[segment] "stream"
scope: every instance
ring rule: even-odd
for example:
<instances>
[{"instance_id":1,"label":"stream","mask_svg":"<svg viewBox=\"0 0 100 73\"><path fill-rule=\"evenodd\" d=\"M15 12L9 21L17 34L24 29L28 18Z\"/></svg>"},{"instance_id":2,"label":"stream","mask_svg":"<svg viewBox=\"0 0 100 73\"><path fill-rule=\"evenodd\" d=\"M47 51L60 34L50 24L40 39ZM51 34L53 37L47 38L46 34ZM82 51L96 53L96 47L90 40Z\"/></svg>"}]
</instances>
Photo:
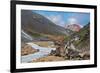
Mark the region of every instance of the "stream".
<instances>
[{"instance_id":1,"label":"stream","mask_svg":"<svg viewBox=\"0 0 100 73\"><path fill-rule=\"evenodd\" d=\"M56 50L56 48L51 48L45 47L41 47L37 45L32 42L28 43L26 43L36 49L39 49L39 52L36 52L36 53L23 56L21 56L21 62L24 63L32 62L32 60L33 60L44 57L48 56L48 53L49 55L52 50Z\"/></svg>"}]
</instances>

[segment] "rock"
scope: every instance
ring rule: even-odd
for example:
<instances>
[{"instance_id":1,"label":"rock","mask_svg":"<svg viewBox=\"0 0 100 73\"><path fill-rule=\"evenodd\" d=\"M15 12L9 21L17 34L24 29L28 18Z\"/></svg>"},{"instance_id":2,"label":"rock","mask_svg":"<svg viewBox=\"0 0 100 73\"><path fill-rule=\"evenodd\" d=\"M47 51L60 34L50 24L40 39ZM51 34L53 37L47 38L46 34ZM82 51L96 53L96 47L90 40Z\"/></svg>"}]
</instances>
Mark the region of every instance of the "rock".
<instances>
[{"instance_id":1,"label":"rock","mask_svg":"<svg viewBox=\"0 0 100 73\"><path fill-rule=\"evenodd\" d=\"M56 55L56 51L54 50L52 50L50 54L51 55L55 56Z\"/></svg>"},{"instance_id":2,"label":"rock","mask_svg":"<svg viewBox=\"0 0 100 73\"><path fill-rule=\"evenodd\" d=\"M58 46L60 47L56 48L56 55L59 56L65 56L65 51L63 46Z\"/></svg>"},{"instance_id":3,"label":"rock","mask_svg":"<svg viewBox=\"0 0 100 73\"><path fill-rule=\"evenodd\" d=\"M34 53L40 51L37 49L35 49L30 46L31 45L26 44L26 46L25 44L21 50L21 54L22 56Z\"/></svg>"},{"instance_id":4,"label":"rock","mask_svg":"<svg viewBox=\"0 0 100 73\"><path fill-rule=\"evenodd\" d=\"M84 51L86 52L79 53L80 57L84 58L82 59L85 60L90 59L90 52L88 51Z\"/></svg>"},{"instance_id":5,"label":"rock","mask_svg":"<svg viewBox=\"0 0 100 73\"><path fill-rule=\"evenodd\" d=\"M75 50L72 49L68 49L68 51L67 56L71 59L79 56L79 52Z\"/></svg>"}]
</instances>

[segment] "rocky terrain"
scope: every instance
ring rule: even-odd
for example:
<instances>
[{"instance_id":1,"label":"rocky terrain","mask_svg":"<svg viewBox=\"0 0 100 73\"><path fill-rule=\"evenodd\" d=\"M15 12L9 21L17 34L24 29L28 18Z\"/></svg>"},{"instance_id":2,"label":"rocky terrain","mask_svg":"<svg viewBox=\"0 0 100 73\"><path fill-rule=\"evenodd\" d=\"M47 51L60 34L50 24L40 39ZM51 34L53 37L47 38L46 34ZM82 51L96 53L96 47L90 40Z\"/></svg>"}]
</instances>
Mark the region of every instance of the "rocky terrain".
<instances>
[{"instance_id":1,"label":"rocky terrain","mask_svg":"<svg viewBox=\"0 0 100 73\"><path fill-rule=\"evenodd\" d=\"M34 62L39 62L50 61L54 61L71 60L89 60L90 58L90 23L86 24L87 25L82 28L79 28L81 27L75 24L72 25L67 28L62 27L55 24L51 21L45 17L37 13L33 12L30 10L22 10L21 19L22 21L21 22L22 26L21 30L22 28L21 35L21 54L22 56L36 53L37 52L39 52L38 48L36 49L37 48L32 48L32 46L26 44L26 43L31 42L33 42L39 46L43 48L43 47L47 47L51 48L55 47L56 49L57 50L52 50L48 55L46 54L48 56L42 57L41 58L31 61ZM51 41L51 44L47 42ZM27 16L27 20L26 18Z\"/></svg>"},{"instance_id":2,"label":"rocky terrain","mask_svg":"<svg viewBox=\"0 0 100 73\"><path fill-rule=\"evenodd\" d=\"M23 46L21 50L21 54L22 56L32 54L37 52L40 51L31 47L31 46L26 44L26 45Z\"/></svg>"},{"instance_id":3,"label":"rocky terrain","mask_svg":"<svg viewBox=\"0 0 100 73\"><path fill-rule=\"evenodd\" d=\"M85 60L90 59L90 43L89 45L90 41L90 29L89 31L90 27L89 29L89 24L88 24L82 28L79 32L76 32L70 36L66 38L61 42L63 43L58 42L60 43L55 45L59 46L56 48L56 51L52 51L51 54L52 55L64 57L65 59L70 60L68 59L75 60Z\"/></svg>"}]
</instances>

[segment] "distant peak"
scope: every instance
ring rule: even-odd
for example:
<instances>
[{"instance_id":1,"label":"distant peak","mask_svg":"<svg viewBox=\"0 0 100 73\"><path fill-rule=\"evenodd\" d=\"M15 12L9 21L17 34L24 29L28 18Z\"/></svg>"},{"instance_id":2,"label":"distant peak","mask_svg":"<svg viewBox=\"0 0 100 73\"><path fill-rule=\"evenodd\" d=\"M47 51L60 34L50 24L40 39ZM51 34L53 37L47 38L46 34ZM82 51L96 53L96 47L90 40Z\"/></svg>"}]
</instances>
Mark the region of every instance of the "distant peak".
<instances>
[{"instance_id":1,"label":"distant peak","mask_svg":"<svg viewBox=\"0 0 100 73\"><path fill-rule=\"evenodd\" d=\"M70 29L70 30L78 32L82 27L78 24L70 24L65 26L66 29Z\"/></svg>"}]
</instances>

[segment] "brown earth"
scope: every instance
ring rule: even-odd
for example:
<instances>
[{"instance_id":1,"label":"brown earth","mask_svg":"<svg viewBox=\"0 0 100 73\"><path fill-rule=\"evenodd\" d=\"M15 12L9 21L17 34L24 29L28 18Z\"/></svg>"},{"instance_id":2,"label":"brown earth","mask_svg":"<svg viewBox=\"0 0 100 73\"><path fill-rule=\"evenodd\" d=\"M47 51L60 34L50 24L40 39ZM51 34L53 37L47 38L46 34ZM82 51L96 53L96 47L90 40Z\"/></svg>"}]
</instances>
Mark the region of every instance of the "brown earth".
<instances>
[{"instance_id":1,"label":"brown earth","mask_svg":"<svg viewBox=\"0 0 100 73\"><path fill-rule=\"evenodd\" d=\"M39 50L33 48L29 45L26 44L26 46L25 44L21 50L21 54L22 56L34 53L38 52Z\"/></svg>"},{"instance_id":2,"label":"brown earth","mask_svg":"<svg viewBox=\"0 0 100 73\"><path fill-rule=\"evenodd\" d=\"M58 61L62 61L66 60L62 57L54 56L48 56L46 57L40 58L32 61L35 62L47 62Z\"/></svg>"}]
</instances>

